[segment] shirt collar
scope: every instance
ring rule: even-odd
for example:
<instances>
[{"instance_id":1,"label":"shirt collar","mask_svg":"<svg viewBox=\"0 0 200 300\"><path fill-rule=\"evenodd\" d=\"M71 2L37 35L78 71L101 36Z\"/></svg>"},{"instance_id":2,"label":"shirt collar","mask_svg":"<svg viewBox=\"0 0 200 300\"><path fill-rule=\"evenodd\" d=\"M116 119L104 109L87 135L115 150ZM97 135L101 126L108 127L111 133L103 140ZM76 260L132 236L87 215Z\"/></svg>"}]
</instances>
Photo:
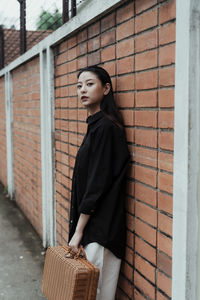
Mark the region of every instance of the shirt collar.
<instances>
[{"instance_id":1,"label":"shirt collar","mask_svg":"<svg viewBox=\"0 0 200 300\"><path fill-rule=\"evenodd\" d=\"M103 113L101 110L97 112L92 115L89 116L86 120L86 121L88 124L89 125L93 124L93 123L102 118L104 114Z\"/></svg>"}]
</instances>

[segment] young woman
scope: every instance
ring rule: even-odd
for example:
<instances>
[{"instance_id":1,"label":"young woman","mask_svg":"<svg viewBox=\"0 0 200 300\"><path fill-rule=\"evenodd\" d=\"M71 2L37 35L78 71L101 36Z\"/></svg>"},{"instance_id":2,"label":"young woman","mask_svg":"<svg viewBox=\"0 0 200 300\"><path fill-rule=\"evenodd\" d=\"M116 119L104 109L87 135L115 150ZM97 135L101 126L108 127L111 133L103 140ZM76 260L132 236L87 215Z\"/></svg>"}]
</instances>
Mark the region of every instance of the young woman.
<instances>
[{"instance_id":1,"label":"young woman","mask_svg":"<svg viewBox=\"0 0 200 300\"><path fill-rule=\"evenodd\" d=\"M126 172L129 161L129 153L125 138L122 119L120 114L114 101L112 85L109 74L102 68L97 66L91 66L82 70L78 75L78 82L77 87L78 97L84 107L86 107L90 114L87 119L88 127L87 132L77 154L73 175L69 235L69 246L76 252L79 246L83 245L87 255L87 259L100 268L100 276L97 294L97 300L114 300L115 296L121 261L124 255L125 245L125 201L124 197L125 179Z\"/></svg>"}]
</instances>

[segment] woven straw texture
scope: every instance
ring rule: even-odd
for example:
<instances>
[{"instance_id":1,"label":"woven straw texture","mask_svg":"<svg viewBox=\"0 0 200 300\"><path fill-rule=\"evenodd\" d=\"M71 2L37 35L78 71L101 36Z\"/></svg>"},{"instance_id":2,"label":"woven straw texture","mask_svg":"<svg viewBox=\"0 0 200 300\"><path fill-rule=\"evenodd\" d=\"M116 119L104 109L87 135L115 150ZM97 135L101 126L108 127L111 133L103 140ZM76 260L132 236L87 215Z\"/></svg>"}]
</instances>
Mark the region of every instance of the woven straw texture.
<instances>
[{"instance_id":1,"label":"woven straw texture","mask_svg":"<svg viewBox=\"0 0 200 300\"><path fill-rule=\"evenodd\" d=\"M43 273L42 286L42 291L45 297L49 300L95 300L96 296L99 274L99 269L84 258L76 258L78 259L66 258L65 256L67 252L62 246L56 246L54 247L50 247L47 249Z\"/></svg>"}]
</instances>

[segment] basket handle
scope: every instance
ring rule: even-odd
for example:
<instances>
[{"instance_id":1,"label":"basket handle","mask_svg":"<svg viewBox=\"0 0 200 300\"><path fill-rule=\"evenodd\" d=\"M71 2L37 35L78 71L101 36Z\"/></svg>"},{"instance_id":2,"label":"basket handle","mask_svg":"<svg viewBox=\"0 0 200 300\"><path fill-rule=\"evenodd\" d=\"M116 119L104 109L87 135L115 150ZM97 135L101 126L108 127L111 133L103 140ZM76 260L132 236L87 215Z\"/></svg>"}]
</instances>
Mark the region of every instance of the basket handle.
<instances>
[{"instance_id":1,"label":"basket handle","mask_svg":"<svg viewBox=\"0 0 200 300\"><path fill-rule=\"evenodd\" d=\"M75 259L82 258L86 260L87 259L85 251L83 247L84 246L80 246L78 249L78 251L76 254L75 250L74 252L70 246L61 246L68 252L65 255L66 259L67 258Z\"/></svg>"}]
</instances>

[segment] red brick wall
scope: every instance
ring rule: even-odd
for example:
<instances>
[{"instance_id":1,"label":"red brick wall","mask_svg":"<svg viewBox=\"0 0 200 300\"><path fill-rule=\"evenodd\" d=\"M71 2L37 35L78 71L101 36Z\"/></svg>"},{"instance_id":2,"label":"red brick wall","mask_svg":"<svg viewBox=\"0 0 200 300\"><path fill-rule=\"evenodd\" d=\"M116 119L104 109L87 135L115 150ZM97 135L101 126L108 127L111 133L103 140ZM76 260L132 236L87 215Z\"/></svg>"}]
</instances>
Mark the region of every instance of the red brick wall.
<instances>
[{"instance_id":1,"label":"red brick wall","mask_svg":"<svg viewBox=\"0 0 200 300\"><path fill-rule=\"evenodd\" d=\"M40 235L42 237L42 207L41 176L41 154L40 121L40 86L39 63L39 58L36 58L22 65L13 71L13 135L14 169L15 198L17 203L24 212Z\"/></svg>"},{"instance_id":2,"label":"red brick wall","mask_svg":"<svg viewBox=\"0 0 200 300\"><path fill-rule=\"evenodd\" d=\"M129 1L76 34L55 48L55 108L56 160L56 177L57 239L59 243L67 242L71 183L73 168L76 154L86 131L85 121L87 113L77 100L76 91L77 72L80 68L93 64L99 64L108 70L111 76L115 91L117 103L124 118L128 144L132 155L132 160L128 177L128 184L126 201L127 207L127 245L126 256L122 266L117 296L119 300L132 299L138 300L145 299L166 300L171 298L172 215L173 141L174 80L175 48L175 0L166 1L148 0Z\"/></svg>"},{"instance_id":3,"label":"red brick wall","mask_svg":"<svg viewBox=\"0 0 200 300\"><path fill-rule=\"evenodd\" d=\"M5 103L5 82L4 77L1 77L0 80L0 181L4 184L2 185L7 186L7 163L6 144L6 113L5 108L6 110Z\"/></svg>"}]
</instances>

